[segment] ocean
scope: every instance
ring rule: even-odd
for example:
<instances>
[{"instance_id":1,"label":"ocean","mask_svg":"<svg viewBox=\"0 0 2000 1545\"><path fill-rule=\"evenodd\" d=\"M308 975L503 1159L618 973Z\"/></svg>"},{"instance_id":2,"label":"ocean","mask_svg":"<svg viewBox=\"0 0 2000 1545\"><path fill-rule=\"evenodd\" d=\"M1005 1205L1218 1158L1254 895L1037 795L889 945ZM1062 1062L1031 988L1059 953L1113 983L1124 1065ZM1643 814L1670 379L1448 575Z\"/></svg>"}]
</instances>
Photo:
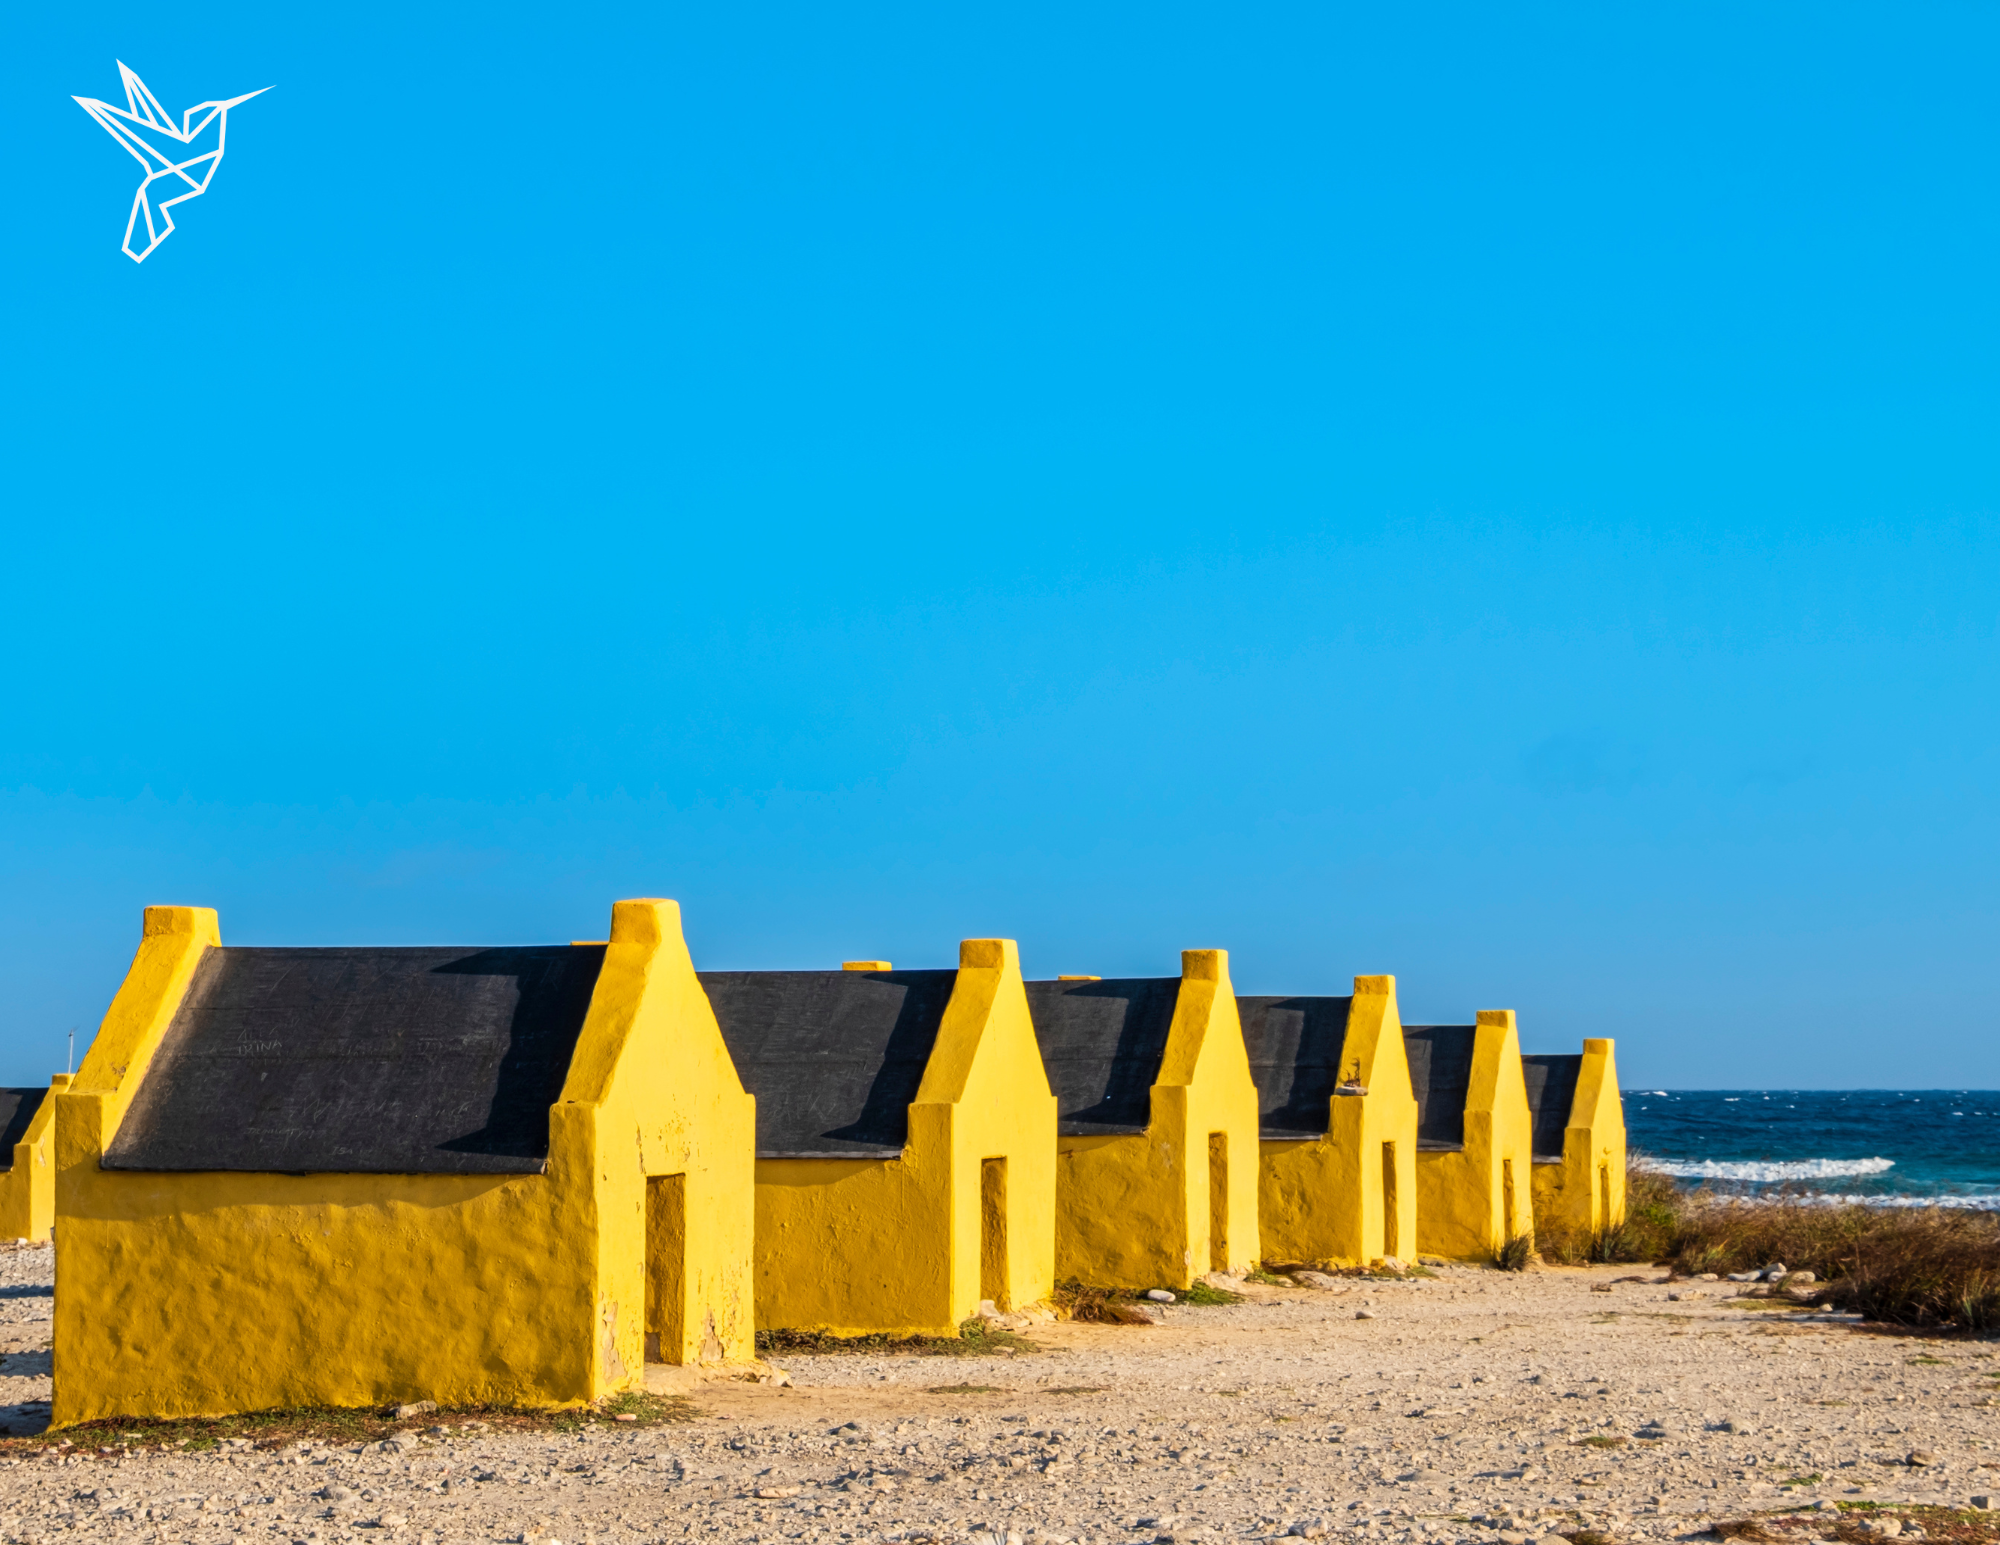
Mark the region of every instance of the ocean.
<instances>
[{"instance_id":1,"label":"ocean","mask_svg":"<svg viewBox=\"0 0 2000 1545\"><path fill-rule=\"evenodd\" d=\"M1768 1195L1783 1190L1825 1200L1855 1200L1881 1205L1941 1204L2000 1209L2000 1091L1686 1091L1626 1090L1623 1094L1629 1146L1635 1166L1643 1163L1683 1181L1749 1195Z\"/></svg>"}]
</instances>

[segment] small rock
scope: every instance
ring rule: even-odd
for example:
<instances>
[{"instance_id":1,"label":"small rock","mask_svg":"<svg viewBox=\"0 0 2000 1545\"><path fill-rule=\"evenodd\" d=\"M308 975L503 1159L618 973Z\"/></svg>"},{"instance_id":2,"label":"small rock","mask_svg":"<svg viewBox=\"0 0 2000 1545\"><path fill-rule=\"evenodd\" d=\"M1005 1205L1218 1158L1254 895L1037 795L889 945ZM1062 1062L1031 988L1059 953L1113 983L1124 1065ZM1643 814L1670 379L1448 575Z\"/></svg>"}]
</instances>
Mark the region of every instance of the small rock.
<instances>
[{"instance_id":1,"label":"small rock","mask_svg":"<svg viewBox=\"0 0 2000 1545\"><path fill-rule=\"evenodd\" d=\"M1762 1273L1755 1271L1735 1273L1727 1274L1726 1280L1737 1283L1753 1283L1762 1279Z\"/></svg>"},{"instance_id":2,"label":"small rock","mask_svg":"<svg viewBox=\"0 0 2000 1545\"><path fill-rule=\"evenodd\" d=\"M1294 1274L1294 1280L1299 1284L1316 1289L1325 1290L1339 1289L1345 1285L1339 1279L1328 1274L1315 1271L1302 1271Z\"/></svg>"},{"instance_id":3,"label":"small rock","mask_svg":"<svg viewBox=\"0 0 2000 1545\"><path fill-rule=\"evenodd\" d=\"M1159 1303L1176 1303L1176 1295L1170 1291L1162 1289L1147 1290L1145 1296L1148 1300Z\"/></svg>"},{"instance_id":4,"label":"small rock","mask_svg":"<svg viewBox=\"0 0 2000 1545\"><path fill-rule=\"evenodd\" d=\"M1530 1537L1522 1532L1510 1530L1500 1532L1498 1537L1502 1545L1530 1545Z\"/></svg>"},{"instance_id":5,"label":"small rock","mask_svg":"<svg viewBox=\"0 0 2000 1545\"><path fill-rule=\"evenodd\" d=\"M1557 1535L1544 1535L1536 1545L1571 1545L1565 1537Z\"/></svg>"},{"instance_id":6,"label":"small rock","mask_svg":"<svg viewBox=\"0 0 2000 1545\"><path fill-rule=\"evenodd\" d=\"M787 1498L799 1495L802 1491L802 1487L794 1485L768 1487L757 1490L754 1494L757 1498L766 1500Z\"/></svg>"},{"instance_id":7,"label":"small rock","mask_svg":"<svg viewBox=\"0 0 2000 1545\"><path fill-rule=\"evenodd\" d=\"M1762 1269L1761 1274L1768 1280L1774 1280L1785 1275L1788 1268L1781 1262L1771 1264Z\"/></svg>"},{"instance_id":8,"label":"small rock","mask_svg":"<svg viewBox=\"0 0 2000 1545\"><path fill-rule=\"evenodd\" d=\"M409 1521L406 1515L391 1512L383 1514L378 1521L378 1527L386 1529L399 1529L407 1526Z\"/></svg>"},{"instance_id":9,"label":"small rock","mask_svg":"<svg viewBox=\"0 0 2000 1545\"><path fill-rule=\"evenodd\" d=\"M1317 1518L1299 1520L1292 1524L1287 1531L1288 1535L1308 1539L1322 1538L1328 1531L1328 1525L1325 1520Z\"/></svg>"},{"instance_id":10,"label":"small rock","mask_svg":"<svg viewBox=\"0 0 2000 1545\"><path fill-rule=\"evenodd\" d=\"M1977 1494L1969 1497L1969 1507L1978 1510L1989 1510L1993 1505L1993 1498L1987 1494Z\"/></svg>"},{"instance_id":11,"label":"small rock","mask_svg":"<svg viewBox=\"0 0 2000 1545\"><path fill-rule=\"evenodd\" d=\"M1376 1263L1378 1269L1400 1273L1409 1269L1407 1263L1400 1258L1392 1256L1386 1256Z\"/></svg>"},{"instance_id":12,"label":"small rock","mask_svg":"<svg viewBox=\"0 0 2000 1545\"><path fill-rule=\"evenodd\" d=\"M1758 1429L1753 1425L1730 1418L1719 1425L1719 1430L1729 1434L1745 1436L1754 1435Z\"/></svg>"},{"instance_id":13,"label":"small rock","mask_svg":"<svg viewBox=\"0 0 2000 1545\"><path fill-rule=\"evenodd\" d=\"M1808 1270L1790 1272L1785 1279L1786 1285L1791 1286L1813 1285L1818 1281L1816 1273Z\"/></svg>"},{"instance_id":14,"label":"small rock","mask_svg":"<svg viewBox=\"0 0 2000 1545\"><path fill-rule=\"evenodd\" d=\"M1377 1317L1373 1311L1368 1309L1360 1309L1355 1312L1354 1318L1357 1320L1371 1320Z\"/></svg>"},{"instance_id":15,"label":"small rock","mask_svg":"<svg viewBox=\"0 0 2000 1545\"><path fill-rule=\"evenodd\" d=\"M1683 1295L1680 1291L1669 1291L1666 1295L1667 1301L1674 1302L1678 1302L1682 1301Z\"/></svg>"},{"instance_id":16,"label":"small rock","mask_svg":"<svg viewBox=\"0 0 2000 1545\"><path fill-rule=\"evenodd\" d=\"M1706 1282L1714 1282L1720 1280L1718 1274L1711 1272L1697 1274L1694 1280Z\"/></svg>"},{"instance_id":17,"label":"small rock","mask_svg":"<svg viewBox=\"0 0 2000 1545\"><path fill-rule=\"evenodd\" d=\"M1906 1462L1913 1467L1924 1467L1933 1465L1937 1463L1937 1456L1933 1451L1923 1450L1911 1450L1907 1456Z\"/></svg>"},{"instance_id":18,"label":"small rock","mask_svg":"<svg viewBox=\"0 0 2000 1545\"><path fill-rule=\"evenodd\" d=\"M407 1420L417 1416L435 1412L439 1409L436 1402L427 1399L398 1405L395 1409L396 1420Z\"/></svg>"}]
</instances>

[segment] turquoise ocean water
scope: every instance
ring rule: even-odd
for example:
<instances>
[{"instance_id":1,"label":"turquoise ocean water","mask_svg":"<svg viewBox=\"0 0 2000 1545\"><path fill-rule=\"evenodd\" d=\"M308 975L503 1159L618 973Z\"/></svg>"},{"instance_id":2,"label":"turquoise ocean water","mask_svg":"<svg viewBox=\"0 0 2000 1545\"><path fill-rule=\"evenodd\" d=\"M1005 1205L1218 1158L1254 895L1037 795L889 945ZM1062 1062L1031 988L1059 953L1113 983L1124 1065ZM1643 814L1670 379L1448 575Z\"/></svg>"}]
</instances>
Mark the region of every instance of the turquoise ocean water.
<instances>
[{"instance_id":1,"label":"turquoise ocean water","mask_svg":"<svg viewBox=\"0 0 2000 1545\"><path fill-rule=\"evenodd\" d=\"M1630 1148L1647 1163L1688 1183L1705 1182L1723 1189L1761 1196L1782 1189L1827 1199L1848 1198L1886 1205L1913 1205L1932 1202L2000 1209L2000 1091L1688 1091L1626 1090L1623 1096Z\"/></svg>"}]
</instances>

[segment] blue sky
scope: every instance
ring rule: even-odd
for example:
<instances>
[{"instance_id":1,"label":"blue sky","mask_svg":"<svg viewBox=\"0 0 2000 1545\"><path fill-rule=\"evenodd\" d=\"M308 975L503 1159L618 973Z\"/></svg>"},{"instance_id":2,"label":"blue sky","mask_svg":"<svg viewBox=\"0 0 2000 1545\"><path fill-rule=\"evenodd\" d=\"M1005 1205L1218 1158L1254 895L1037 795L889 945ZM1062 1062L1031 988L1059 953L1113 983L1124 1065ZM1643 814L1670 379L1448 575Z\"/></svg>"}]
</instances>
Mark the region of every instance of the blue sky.
<instances>
[{"instance_id":1,"label":"blue sky","mask_svg":"<svg viewBox=\"0 0 2000 1545\"><path fill-rule=\"evenodd\" d=\"M2000 1086L1997 583L2000 579L2000 265L1993 74L2000 14L1978 6L1009 6L414 6L338 8L91 6L10 17L0 83L11 160L0 413L6 699L0 739L0 1080L37 1082L94 1029L154 900L214 904L233 943L488 942L600 937L614 897L676 896L705 967L950 963L960 936L1017 936L1030 973L1168 974L1183 946L1227 946L1241 991L1340 991L1355 972L1395 972L1412 1023L1513 1006L1532 1050L1614 1034L1628 1085ZM120 96L120 58L171 108L276 85L232 114L227 161L143 267L117 251L138 168L69 98Z\"/></svg>"}]
</instances>

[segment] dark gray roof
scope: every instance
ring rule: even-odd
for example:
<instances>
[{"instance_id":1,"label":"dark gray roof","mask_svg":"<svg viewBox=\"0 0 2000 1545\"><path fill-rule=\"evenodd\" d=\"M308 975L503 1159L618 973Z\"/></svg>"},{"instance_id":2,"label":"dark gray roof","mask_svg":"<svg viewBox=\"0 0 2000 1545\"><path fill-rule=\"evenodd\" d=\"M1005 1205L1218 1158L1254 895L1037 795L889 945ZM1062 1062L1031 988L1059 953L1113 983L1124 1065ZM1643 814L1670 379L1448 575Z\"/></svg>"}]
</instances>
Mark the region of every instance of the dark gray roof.
<instances>
[{"instance_id":1,"label":"dark gray roof","mask_svg":"<svg viewBox=\"0 0 2000 1545\"><path fill-rule=\"evenodd\" d=\"M25 1139L28 1128L50 1090L46 1086L31 1088L0 1088L0 1174L12 1168L14 1146Z\"/></svg>"},{"instance_id":2,"label":"dark gray roof","mask_svg":"<svg viewBox=\"0 0 2000 1545\"><path fill-rule=\"evenodd\" d=\"M1150 1090L1159 1074L1181 983L1179 977L1026 982L1027 998L1044 1066L1058 1102L1058 1133L1064 1135L1139 1133L1150 1123Z\"/></svg>"},{"instance_id":3,"label":"dark gray roof","mask_svg":"<svg viewBox=\"0 0 2000 1545\"><path fill-rule=\"evenodd\" d=\"M1532 1119L1532 1154L1536 1159L1559 1160L1564 1154L1565 1134L1583 1061L1582 1055L1537 1054L1522 1056L1523 1073Z\"/></svg>"},{"instance_id":4,"label":"dark gray roof","mask_svg":"<svg viewBox=\"0 0 2000 1545\"><path fill-rule=\"evenodd\" d=\"M119 1170L419 1173L538 1173L547 1165L550 1105L558 1100L601 966L603 946L328 948L211 948L207 952L102 1163Z\"/></svg>"},{"instance_id":5,"label":"dark gray roof","mask_svg":"<svg viewBox=\"0 0 2000 1545\"><path fill-rule=\"evenodd\" d=\"M908 1107L917 1094L958 973L948 970L875 972L833 971L699 973L741 1080L756 1099L757 1151L760 1157L879 1157L899 1155L907 1139Z\"/></svg>"},{"instance_id":6,"label":"dark gray roof","mask_svg":"<svg viewBox=\"0 0 2000 1545\"><path fill-rule=\"evenodd\" d=\"M1259 1092L1260 1133L1266 1139L1314 1138L1325 1135L1330 1125L1330 1104L1337 1081L1352 996L1280 997L1238 997L1238 1005L1251 1072Z\"/></svg>"},{"instance_id":7,"label":"dark gray roof","mask_svg":"<svg viewBox=\"0 0 2000 1545\"><path fill-rule=\"evenodd\" d=\"M1476 1027L1472 1025L1404 1026L1404 1036L1413 1089L1418 1105L1418 1149L1462 1149L1464 1141L1464 1113L1470 1082Z\"/></svg>"}]
</instances>

